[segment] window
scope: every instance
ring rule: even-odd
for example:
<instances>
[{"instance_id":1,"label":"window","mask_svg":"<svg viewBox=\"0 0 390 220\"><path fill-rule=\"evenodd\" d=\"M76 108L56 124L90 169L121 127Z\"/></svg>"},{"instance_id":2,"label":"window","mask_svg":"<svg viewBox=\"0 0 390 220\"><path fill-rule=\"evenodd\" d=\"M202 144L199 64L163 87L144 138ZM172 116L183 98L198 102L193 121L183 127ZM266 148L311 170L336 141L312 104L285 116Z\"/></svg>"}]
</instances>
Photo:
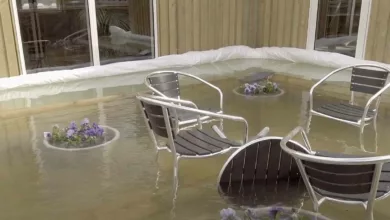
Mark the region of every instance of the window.
<instances>
[{"instance_id":1,"label":"window","mask_svg":"<svg viewBox=\"0 0 390 220\"><path fill-rule=\"evenodd\" d=\"M335 52L350 56L355 57L357 44L357 40L359 28L360 14L362 6L362 0L318 0L317 19L315 38L314 50Z\"/></svg>"},{"instance_id":2,"label":"window","mask_svg":"<svg viewBox=\"0 0 390 220\"><path fill-rule=\"evenodd\" d=\"M100 61L102 64L116 62L120 60L125 61L151 58L152 52L152 44L150 16L151 5L149 0L96 0L96 12L99 41L99 49Z\"/></svg>"},{"instance_id":3,"label":"window","mask_svg":"<svg viewBox=\"0 0 390 220\"><path fill-rule=\"evenodd\" d=\"M70 69L116 62L153 58L153 31L152 0L15 0L17 12L13 14L19 18L18 26L20 33L21 49L24 62L26 68L25 73L30 73L66 69ZM97 29L91 31L91 27ZM101 59L93 59L99 57Z\"/></svg>"},{"instance_id":4,"label":"window","mask_svg":"<svg viewBox=\"0 0 390 220\"><path fill-rule=\"evenodd\" d=\"M51 0L23 0L17 3L18 9L19 23L23 50L24 60L27 71L29 73L59 69L74 68L91 65L91 47L90 34L88 30L88 21L87 4L86 0L58 2Z\"/></svg>"}]
</instances>

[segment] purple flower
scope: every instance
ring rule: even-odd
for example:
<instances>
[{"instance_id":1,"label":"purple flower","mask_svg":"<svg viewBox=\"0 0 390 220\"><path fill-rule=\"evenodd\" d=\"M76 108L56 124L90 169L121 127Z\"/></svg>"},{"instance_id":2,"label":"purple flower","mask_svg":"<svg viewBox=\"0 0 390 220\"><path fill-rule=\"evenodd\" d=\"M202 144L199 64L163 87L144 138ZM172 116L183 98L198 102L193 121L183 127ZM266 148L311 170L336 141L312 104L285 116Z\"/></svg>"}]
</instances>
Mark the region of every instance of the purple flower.
<instances>
[{"instance_id":1,"label":"purple flower","mask_svg":"<svg viewBox=\"0 0 390 220\"><path fill-rule=\"evenodd\" d=\"M269 211L269 216L272 218L270 219L275 219L277 215L280 211L283 211L283 208L282 207L274 206L276 207L272 207Z\"/></svg>"},{"instance_id":2,"label":"purple flower","mask_svg":"<svg viewBox=\"0 0 390 220\"><path fill-rule=\"evenodd\" d=\"M257 87L255 85L249 85L249 87L253 92Z\"/></svg>"},{"instance_id":3,"label":"purple flower","mask_svg":"<svg viewBox=\"0 0 390 220\"><path fill-rule=\"evenodd\" d=\"M47 138L51 138L52 136L50 132L44 132L44 137Z\"/></svg>"},{"instance_id":4,"label":"purple flower","mask_svg":"<svg viewBox=\"0 0 390 220\"><path fill-rule=\"evenodd\" d=\"M95 133L94 129L89 129L85 131L85 135L88 136L96 136Z\"/></svg>"},{"instance_id":5,"label":"purple flower","mask_svg":"<svg viewBox=\"0 0 390 220\"><path fill-rule=\"evenodd\" d=\"M250 88L246 87L244 90L245 95L246 94L250 94L251 92Z\"/></svg>"},{"instance_id":6,"label":"purple flower","mask_svg":"<svg viewBox=\"0 0 390 220\"><path fill-rule=\"evenodd\" d=\"M70 129L67 131L67 136L68 138L72 136L75 132L74 130Z\"/></svg>"},{"instance_id":7,"label":"purple flower","mask_svg":"<svg viewBox=\"0 0 390 220\"><path fill-rule=\"evenodd\" d=\"M103 128L98 127L96 132L97 136L103 136L104 130Z\"/></svg>"},{"instance_id":8,"label":"purple flower","mask_svg":"<svg viewBox=\"0 0 390 220\"><path fill-rule=\"evenodd\" d=\"M69 126L69 129L73 130L77 130L77 126L75 122L73 121L72 121Z\"/></svg>"},{"instance_id":9,"label":"purple flower","mask_svg":"<svg viewBox=\"0 0 390 220\"><path fill-rule=\"evenodd\" d=\"M226 208L228 209L223 209L220 211L220 215L222 220L238 220L241 218L237 217L235 210L234 210L230 208Z\"/></svg>"},{"instance_id":10,"label":"purple flower","mask_svg":"<svg viewBox=\"0 0 390 220\"><path fill-rule=\"evenodd\" d=\"M89 119L88 118L84 118L81 124L84 125L89 124Z\"/></svg>"}]
</instances>

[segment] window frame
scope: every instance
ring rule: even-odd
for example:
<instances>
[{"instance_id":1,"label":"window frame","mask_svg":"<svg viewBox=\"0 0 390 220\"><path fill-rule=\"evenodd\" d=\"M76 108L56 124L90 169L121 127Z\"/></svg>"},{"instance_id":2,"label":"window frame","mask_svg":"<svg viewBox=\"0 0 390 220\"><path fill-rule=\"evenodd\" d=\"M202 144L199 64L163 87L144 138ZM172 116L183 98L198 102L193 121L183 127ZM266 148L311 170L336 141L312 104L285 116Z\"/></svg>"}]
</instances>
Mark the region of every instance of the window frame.
<instances>
[{"instance_id":1,"label":"window frame","mask_svg":"<svg viewBox=\"0 0 390 220\"><path fill-rule=\"evenodd\" d=\"M97 26L96 9L96 4L95 0L86 0L87 5L86 9L88 9L89 22L87 22L87 28L90 33L91 55L91 60L92 66L101 66L100 59L99 49L98 34ZM24 55L23 44L20 27L18 9L16 0L10 0L10 6L11 10L13 27L15 35L16 41L16 46L18 58L19 68L19 75L27 75L27 70ZM158 58L158 39L157 32L158 34L157 7L157 0L149 0L150 4L150 16L151 14L150 22L151 22L150 26L152 38L151 44L153 49L152 52L152 59ZM58 72L56 71L43 71L46 72Z\"/></svg>"},{"instance_id":2,"label":"window frame","mask_svg":"<svg viewBox=\"0 0 390 220\"><path fill-rule=\"evenodd\" d=\"M372 3L372 0L362 0L359 22L356 47L355 58L360 59L364 59L365 55L366 45L369 27L370 16ZM314 50L314 45L316 36L318 9L319 0L310 0L310 4L308 22L307 36L306 47L307 50Z\"/></svg>"}]
</instances>

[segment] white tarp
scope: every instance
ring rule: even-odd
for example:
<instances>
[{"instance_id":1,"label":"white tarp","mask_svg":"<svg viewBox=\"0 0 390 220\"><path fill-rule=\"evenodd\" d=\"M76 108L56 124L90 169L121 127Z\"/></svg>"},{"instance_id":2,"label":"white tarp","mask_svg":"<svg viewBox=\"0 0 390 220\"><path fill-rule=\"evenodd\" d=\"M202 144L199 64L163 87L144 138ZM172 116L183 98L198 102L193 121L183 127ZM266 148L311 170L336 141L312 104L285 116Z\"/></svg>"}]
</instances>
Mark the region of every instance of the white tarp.
<instances>
[{"instance_id":1,"label":"white tarp","mask_svg":"<svg viewBox=\"0 0 390 220\"><path fill-rule=\"evenodd\" d=\"M101 88L142 83L145 73L155 70L170 69L180 69L196 75L209 74L223 74L232 73L236 71L242 71L252 67L259 67L277 72L284 72L296 75L300 75L309 79L318 79L322 77L332 69L353 64L371 64L386 65L381 63L369 61L360 60L344 55L333 53L290 48L271 47L267 48L252 48L245 46L232 46L213 50L198 52L189 52L182 54L165 56L149 60L123 62L105 65L69 70L62 70L47 72L42 72L34 74L0 79L0 100L7 100L17 98L36 98L42 95L56 94L68 91L79 91L86 90L90 88ZM311 64L302 69L301 64ZM218 63L222 61L230 61L228 62ZM235 63L234 60L240 60ZM30 86L39 86L34 88Z\"/></svg>"}]
</instances>

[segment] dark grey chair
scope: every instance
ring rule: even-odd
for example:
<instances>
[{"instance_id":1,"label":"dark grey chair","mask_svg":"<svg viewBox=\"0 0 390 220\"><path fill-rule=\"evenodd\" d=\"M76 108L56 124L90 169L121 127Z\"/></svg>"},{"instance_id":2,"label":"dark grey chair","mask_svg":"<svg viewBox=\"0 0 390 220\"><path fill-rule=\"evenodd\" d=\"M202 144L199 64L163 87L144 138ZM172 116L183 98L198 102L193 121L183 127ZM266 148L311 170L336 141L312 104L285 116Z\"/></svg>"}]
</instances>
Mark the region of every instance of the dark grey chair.
<instances>
[{"instance_id":1,"label":"dark grey chair","mask_svg":"<svg viewBox=\"0 0 390 220\"><path fill-rule=\"evenodd\" d=\"M319 206L326 200L349 204L362 204L367 211L367 219L373 219L373 211L374 201L386 198L390 192L390 155L384 156L365 157L325 152L318 152L312 151L304 130L302 127L297 127L286 136L280 143L283 150L294 158L299 169L314 206L315 211L319 211ZM290 147L289 144L298 133L301 133L305 140L308 151L298 151Z\"/></svg>"},{"instance_id":2,"label":"dark grey chair","mask_svg":"<svg viewBox=\"0 0 390 220\"><path fill-rule=\"evenodd\" d=\"M218 93L219 105L219 109L212 110L210 109L204 109L217 113L223 113L223 94L221 90L217 87L206 81L196 76L186 73L178 71L157 71L148 75L145 79L145 85L151 90L153 95L157 95L181 100L180 93L179 76L182 76L194 79L209 87L213 89ZM179 121L179 127L184 126L184 127L196 125L197 121L196 117L193 113L184 111L177 110L177 113ZM199 119L203 122L208 121L211 117L204 115ZM221 119L220 129L222 129L222 121Z\"/></svg>"},{"instance_id":3,"label":"dark grey chair","mask_svg":"<svg viewBox=\"0 0 390 220\"><path fill-rule=\"evenodd\" d=\"M225 163L220 172L218 179L218 190L221 196L235 205L242 206L256 207L260 205L273 205L276 203L282 203L296 206L298 203L300 206L303 201L305 190L305 186L302 180L297 164L290 155L282 151L280 145L281 137L266 136L249 142L234 152ZM298 151L309 152L297 142L292 141L287 144Z\"/></svg>"},{"instance_id":4,"label":"dark grey chair","mask_svg":"<svg viewBox=\"0 0 390 220\"><path fill-rule=\"evenodd\" d=\"M307 131L308 131L312 115L315 115L328 118L359 127L361 135L364 131L364 127L372 122L374 123L374 128L376 131L376 123L381 96L383 93L390 85L387 81L388 75L390 71L387 67L377 65L365 64L360 64L340 68L333 71L327 75L310 88L310 98L309 102L310 106L309 113L309 119L307 125ZM349 103L331 103L314 108L313 99L313 93L315 89L331 76L346 70L348 69L352 69L351 84L350 82L351 98ZM372 95L365 106L356 105L354 101L354 93L357 92ZM372 102L376 100L375 106L371 107Z\"/></svg>"}]
</instances>

